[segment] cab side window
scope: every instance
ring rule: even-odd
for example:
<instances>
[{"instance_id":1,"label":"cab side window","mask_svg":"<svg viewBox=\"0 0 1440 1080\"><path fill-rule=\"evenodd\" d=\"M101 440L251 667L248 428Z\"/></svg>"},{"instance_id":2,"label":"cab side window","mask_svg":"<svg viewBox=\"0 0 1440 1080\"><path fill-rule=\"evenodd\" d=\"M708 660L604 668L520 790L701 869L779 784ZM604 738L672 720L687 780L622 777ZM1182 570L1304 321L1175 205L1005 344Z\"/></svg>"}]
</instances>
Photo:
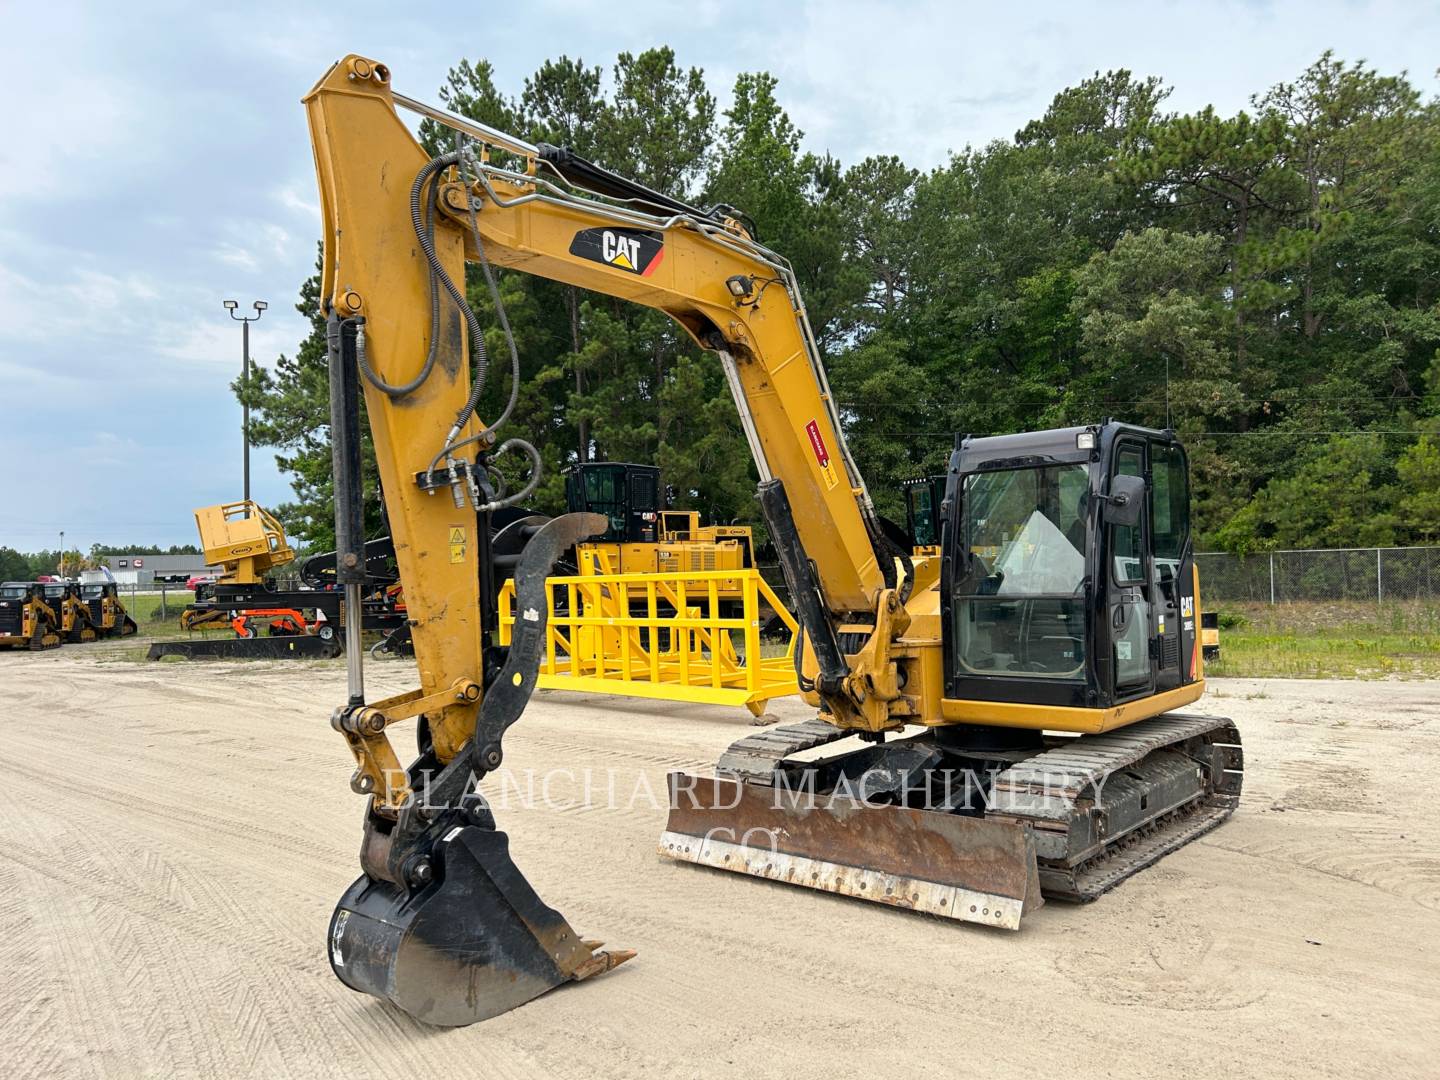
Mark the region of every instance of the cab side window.
<instances>
[{"instance_id":1,"label":"cab side window","mask_svg":"<svg viewBox=\"0 0 1440 1080\"><path fill-rule=\"evenodd\" d=\"M1157 561L1177 563L1181 558L1189 537L1189 508L1188 471L1183 451L1179 446L1156 444L1151 447L1153 492L1152 505L1154 536L1154 554Z\"/></svg>"},{"instance_id":2,"label":"cab side window","mask_svg":"<svg viewBox=\"0 0 1440 1080\"><path fill-rule=\"evenodd\" d=\"M1110 547L1113 583L1117 585L1131 585L1144 583L1143 538L1142 525L1138 523L1133 526L1110 525ZM1143 447L1131 444L1122 446L1117 453L1114 475L1144 476Z\"/></svg>"}]
</instances>

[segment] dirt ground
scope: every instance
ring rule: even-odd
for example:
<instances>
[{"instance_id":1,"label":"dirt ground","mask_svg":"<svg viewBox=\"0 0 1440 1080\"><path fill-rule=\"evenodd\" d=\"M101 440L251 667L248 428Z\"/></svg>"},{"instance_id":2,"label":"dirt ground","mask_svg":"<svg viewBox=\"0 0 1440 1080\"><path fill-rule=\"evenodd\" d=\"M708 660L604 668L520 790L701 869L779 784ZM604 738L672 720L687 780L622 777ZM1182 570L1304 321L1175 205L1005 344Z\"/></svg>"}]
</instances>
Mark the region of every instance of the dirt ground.
<instances>
[{"instance_id":1,"label":"dirt ground","mask_svg":"<svg viewBox=\"0 0 1440 1080\"><path fill-rule=\"evenodd\" d=\"M345 678L338 664L140 664L102 661L103 647L0 657L0 771L8 798L0 829L0 1056L11 1076L581 1077L800 1076L1433 1076L1440 1072L1440 820L1428 785L1440 770L1440 682L1213 682L1209 710L1237 718L1247 746L1244 805L1230 822L1087 908L1049 904L1011 934L659 860L665 771L706 766L749 727L743 711L541 693L507 740L507 765L521 790L528 770L571 769L552 784L550 804L497 810L520 867L579 932L640 950L638 959L601 978L561 989L503 1017L464 1030L429 1030L335 980L322 947L332 905L355 875L362 799L348 791L349 755L326 721ZM413 666L395 661L369 665L371 697L410 688ZM603 808L606 770L614 770L619 809ZM794 701L778 709L786 720L805 715ZM596 805L583 805L586 769Z\"/></svg>"}]
</instances>

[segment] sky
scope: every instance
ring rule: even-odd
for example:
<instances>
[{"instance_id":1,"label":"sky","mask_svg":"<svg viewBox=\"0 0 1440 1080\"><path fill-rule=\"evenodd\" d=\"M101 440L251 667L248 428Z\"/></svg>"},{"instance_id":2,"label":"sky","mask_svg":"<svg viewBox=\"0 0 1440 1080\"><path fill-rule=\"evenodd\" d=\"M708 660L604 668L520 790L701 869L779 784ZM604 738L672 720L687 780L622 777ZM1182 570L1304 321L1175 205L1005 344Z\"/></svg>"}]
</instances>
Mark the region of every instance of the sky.
<instances>
[{"instance_id":1,"label":"sky","mask_svg":"<svg viewBox=\"0 0 1440 1080\"><path fill-rule=\"evenodd\" d=\"M539 0L513 5L409 2L193 4L0 2L0 68L10 80L9 105L0 111L0 545L29 550L94 543L194 543L193 508L241 497L240 411L228 387L240 370L241 330L221 306L224 299L270 304L252 330L252 359L266 366L293 350L308 328L294 308L299 286L313 269L319 225L313 168L300 98L336 58L353 51L388 63L397 91L434 102L447 70L462 58L491 60L502 89L514 93L544 59L564 54L609 68L618 52L669 44L683 65L701 67L722 106L739 71L768 70L780 79L780 97L813 151L834 153L846 165L876 153L896 154L917 168L943 164L950 151L1010 137L1065 87L1112 67L1161 76L1173 89L1171 108L1236 111L1267 86L1293 78L1328 48L1391 73L1405 69L1428 96L1436 91L1440 4L1393 2L1032 2L1024 4L917 2L623 3ZM268 447L252 450L252 498L272 507L291 495Z\"/></svg>"}]
</instances>

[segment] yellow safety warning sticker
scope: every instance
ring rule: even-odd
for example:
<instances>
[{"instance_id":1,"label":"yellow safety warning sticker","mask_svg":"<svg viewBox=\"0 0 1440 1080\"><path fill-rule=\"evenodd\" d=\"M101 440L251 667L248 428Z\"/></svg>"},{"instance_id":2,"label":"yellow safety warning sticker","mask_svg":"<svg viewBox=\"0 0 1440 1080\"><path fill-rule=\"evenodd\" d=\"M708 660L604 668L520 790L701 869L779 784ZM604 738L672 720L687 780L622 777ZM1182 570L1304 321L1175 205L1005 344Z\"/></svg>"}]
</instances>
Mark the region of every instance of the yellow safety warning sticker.
<instances>
[{"instance_id":1,"label":"yellow safety warning sticker","mask_svg":"<svg viewBox=\"0 0 1440 1080\"><path fill-rule=\"evenodd\" d=\"M466 541L466 531L464 527L455 526L450 528L449 533L449 543L453 545L456 544L464 544Z\"/></svg>"},{"instance_id":2,"label":"yellow safety warning sticker","mask_svg":"<svg viewBox=\"0 0 1440 1080\"><path fill-rule=\"evenodd\" d=\"M466 546L462 543L453 543L449 545L450 551L450 562L454 564L464 563L465 559Z\"/></svg>"}]
</instances>

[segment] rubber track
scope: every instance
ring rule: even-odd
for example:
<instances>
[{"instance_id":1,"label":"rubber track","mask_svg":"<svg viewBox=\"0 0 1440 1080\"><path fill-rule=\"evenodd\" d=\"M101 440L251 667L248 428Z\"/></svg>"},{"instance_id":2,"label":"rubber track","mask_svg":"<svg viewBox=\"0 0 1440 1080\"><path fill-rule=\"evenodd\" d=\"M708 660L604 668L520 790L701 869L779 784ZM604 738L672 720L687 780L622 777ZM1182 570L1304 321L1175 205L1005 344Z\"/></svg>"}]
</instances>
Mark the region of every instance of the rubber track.
<instances>
[{"instance_id":1,"label":"rubber track","mask_svg":"<svg viewBox=\"0 0 1440 1080\"><path fill-rule=\"evenodd\" d=\"M1239 773L1239 735L1232 721L1224 718L1169 714L1136 723L1111 734L1080 736L1064 746L1025 759L997 776L994 786L995 801L1000 804L1017 801L1013 796L1041 796L1043 811L1039 806L1020 815L1062 820L1073 810L1073 800L1088 788L1117 770L1138 762L1147 755L1172 744L1213 733L1222 736L1208 741L1233 746L1236 760L1232 768ZM1239 795L1238 776L1233 791L1223 793Z\"/></svg>"},{"instance_id":2,"label":"rubber track","mask_svg":"<svg viewBox=\"0 0 1440 1080\"><path fill-rule=\"evenodd\" d=\"M1095 785L1116 771L1136 764L1150 754L1196 738L1224 748L1225 769L1205 794L1113 839L1100 853L1072 867L1042 859L1040 871L1046 897L1083 902L1093 900L1114 886L1221 823L1238 805L1244 760L1238 731L1229 719L1169 713L1105 735L1085 736L1016 764L996 778L992 803L1004 817L1046 830L1067 825L1072 816L1088 812Z\"/></svg>"},{"instance_id":3,"label":"rubber track","mask_svg":"<svg viewBox=\"0 0 1440 1080\"><path fill-rule=\"evenodd\" d=\"M769 728L736 741L720 757L715 771L720 774L732 774L748 782L772 784L776 766L788 755L844 738L851 733L817 718L800 723Z\"/></svg>"}]
</instances>

